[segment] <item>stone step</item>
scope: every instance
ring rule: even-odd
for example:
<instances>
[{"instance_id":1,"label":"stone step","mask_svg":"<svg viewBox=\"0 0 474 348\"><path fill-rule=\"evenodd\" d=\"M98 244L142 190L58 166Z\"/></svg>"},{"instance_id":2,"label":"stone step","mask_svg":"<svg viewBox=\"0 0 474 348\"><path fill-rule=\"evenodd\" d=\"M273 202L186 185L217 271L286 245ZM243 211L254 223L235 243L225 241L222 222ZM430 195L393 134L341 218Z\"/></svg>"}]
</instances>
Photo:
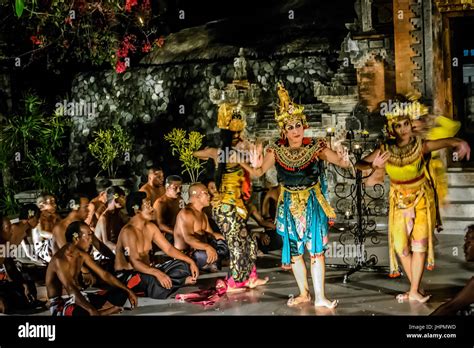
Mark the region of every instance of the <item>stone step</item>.
<instances>
[{"instance_id":1,"label":"stone step","mask_svg":"<svg viewBox=\"0 0 474 348\"><path fill-rule=\"evenodd\" d=\"M459 201L450 203L445 206L440 208L440 212L442 217L457 218L474 218L474 200L469 201ZM468 197L471 199L473 197Z\"/></svg>"},{"instance_id":2,"label":"stone step","mask_svg":"<svg viewBox=\"0 0 474 348\"><path fill-rule=\"evenodd\" d=\"M460 201L473 200L474 202L474 186L450 186L448 189L448 194L446 198L448 202L455 202Z\"/></svg>"},{"instance_id":3,"label":"stone step","mask_svg":"<svg viewBox=\"0 0 474 348\"><path fill-rule=\"evenodd\" d=\"M444 231L443 229L442 233L451 234L459 234L464 235L467 226L474 224L474 217L451 218L446 217L442 219Z\"/></svg>"},{"instance_id":4,"label":"stone step","mask_svg":"<svg viewBox=\"0 0 474 348\"><path fill-rule=\"evenodd\" d=\"M451 186L470 186L474 187L474 171L461 171L457 172L449 170L447 174L448 176L448 184Z\"/></svg>"}]
</instances>

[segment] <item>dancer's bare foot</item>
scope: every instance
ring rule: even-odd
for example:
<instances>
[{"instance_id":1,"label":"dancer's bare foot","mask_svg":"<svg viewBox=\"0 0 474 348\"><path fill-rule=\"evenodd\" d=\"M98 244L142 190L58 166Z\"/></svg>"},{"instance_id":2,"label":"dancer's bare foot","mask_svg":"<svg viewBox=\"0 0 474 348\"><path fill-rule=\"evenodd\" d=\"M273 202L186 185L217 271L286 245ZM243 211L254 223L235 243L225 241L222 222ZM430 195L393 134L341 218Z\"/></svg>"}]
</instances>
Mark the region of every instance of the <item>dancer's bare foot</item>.
<instances>
[{"instance_id":1,"label":"dancer's bare foot","mask_svg":"<svg viewBox=\"0 0 474 348\"><path fill-rule=\"evenodd\" d=\"M396 297L397 301L399 302L403 302L409 299L409 291L407 292L398 294ZM424 290L422 289L420 289L419 292L422 296L426 296L426 294Z\"/></svg>"},{"instance_id":2,"label":"dancer's bare foot","mask_svg":"<svg viewBox=\"0 0 474 348\"><path fill-rule=\"evenodd\" d=\"M191 276L188 276L185 281L185 285L194 285L196 283L196 279Z\"/></svg>"},{"instance_id":3,"label":"dancer's bare foot","mask_svg":"<svg viewBox=\"0 0 474 348\"><path fill-rule=\"evenodd\" d=\"M409 300L412 301L417 301L420 303L425 303L430 299L431 295L424 296L418 292L412 293L411 291L409 294Z\"/></svg>"},{"instance_id":4,"label":"dancer's bare foot","mask_svg":"<svg viewBox=\"0 0 474 348\"><path fill-rule=\"evenodd\" d=\"M248 289L245 287L233 287L229 286L228 285L226 293L227 292L228 293L234 293L246 291Z\"/></svg>"},{"instance_id":5,"label":"dancer's bare foot","mask_svg":"<svg viewBox=\"0 0 474 348\"><path fill-rule=\"evenodd\" d=\"M326 298L318 301L315 301L314 306L317 307L325 307L330 309L335 308L338 304L338 300L331 301Z\"/></svg>"},{"instance_id":6,"label":"dancer's bare foot","mask_svg":"<svg viewBox=\"0 0 474 348\"><path fill-rule=\"evenodd\" d=\"M304 303L310 302L311 300L311 296L308 294L304 295L302 294L296 297L292 297L287 301L287 305L290 307L294 307Z\"/></svg>"},{"instance_id":7,"label":"dancer's bare foot","mask_svg":"<svg viewBox=\"0 0 474 348\"><path fill-rule=\"evenodd\" d=\"M250 288L254 288L258 286L264 285L265 284L269 281L269 277L266 277L263 279L258 278L254 280L249 280L248 287Z\"/></svg>"}]
</instances>

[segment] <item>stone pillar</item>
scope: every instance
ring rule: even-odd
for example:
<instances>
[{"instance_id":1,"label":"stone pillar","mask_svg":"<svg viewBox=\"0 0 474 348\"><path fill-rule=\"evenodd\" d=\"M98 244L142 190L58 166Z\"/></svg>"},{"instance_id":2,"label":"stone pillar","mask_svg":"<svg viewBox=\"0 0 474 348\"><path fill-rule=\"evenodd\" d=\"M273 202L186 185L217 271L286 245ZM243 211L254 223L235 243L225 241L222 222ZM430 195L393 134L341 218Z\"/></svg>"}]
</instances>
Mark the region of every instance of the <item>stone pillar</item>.
<instances>
[{"instance_id":1,"label":"stone pillar","mask_svg":"<svg viewBox=\"0 0 474 348\"><path fill-rule=\"evenodd\" d=\"M390 97L393 91L393 84L392 75L383 60L374 58L369 59L365 65L357 70L357 78L359 89L359 95L360 99L367 108L369 112L373 112L377 107L378 103Z\"/></svg>"},{"instance_id":2,"label":"stone pillar","mask_svg":"<svg viewBox=\"0 0 474 348\"><path fill-rule=\"evenodd\" d=\"M412 72L414 68L414 64L410 58L415 55L411 47L412 39L409 32L412 30L412 24L410 21L413 16L410 7L412 0L394 0L393 3L394 18L395 60L396 88L396 92L402 94L413 92L413 88L412 83L414 82Z\"/></svg>"}]
</instances>

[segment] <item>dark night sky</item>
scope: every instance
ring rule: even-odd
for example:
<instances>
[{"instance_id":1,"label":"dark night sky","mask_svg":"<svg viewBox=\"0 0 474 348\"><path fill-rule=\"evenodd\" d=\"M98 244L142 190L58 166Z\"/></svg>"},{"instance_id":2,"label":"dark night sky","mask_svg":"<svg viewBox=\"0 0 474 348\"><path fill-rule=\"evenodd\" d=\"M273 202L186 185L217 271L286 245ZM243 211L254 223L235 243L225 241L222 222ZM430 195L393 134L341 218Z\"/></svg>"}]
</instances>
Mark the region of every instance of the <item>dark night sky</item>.
<instances>
[{"instance_id":1,"label":"dark night sky","mask_svg":"<svg viewBox=\"0 0 474 348\"><path fill-rule=\"evenodd\" d=\"M282 33L288 32L295 28L303 28L317 30L320 35L328 37L344 35L348 32L344 24L352 21L356 16L354 9L354 1L348 0L242 0L235 1L209 0L179 0L175 1L167 0L156 1L155 6L161 14L161 17L169 32L175 32L185 28L202 25L215 21L221 22L213 24L219 27L223 35L227 35L229 40L237 40L243 44L248 40L252 41L255 35ZM184 10L185 19L178 19L179 10ZM288 18L290 10L294 11L294 21Z\"/></svg>"}]
</instances>

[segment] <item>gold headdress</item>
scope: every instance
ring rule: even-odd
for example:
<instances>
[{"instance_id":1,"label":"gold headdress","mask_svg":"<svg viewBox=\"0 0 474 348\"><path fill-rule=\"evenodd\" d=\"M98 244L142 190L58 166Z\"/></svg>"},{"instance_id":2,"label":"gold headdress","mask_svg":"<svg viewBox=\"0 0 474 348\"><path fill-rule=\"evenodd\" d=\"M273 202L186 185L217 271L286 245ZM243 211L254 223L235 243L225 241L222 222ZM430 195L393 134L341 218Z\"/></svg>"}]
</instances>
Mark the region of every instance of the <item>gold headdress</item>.
<instances>
[{"instance_id":1,"label":"gold headdress","mask_svg":"<svg viewBox=\"0 0 474 348\"><path fill-rule=\"evenodd\" d=\"M224 129L229 130L235 132L240 132L245 128L246 124L243 113L238 106L233 106L227 103L224 103L220 105L218 112L218 116L217 125L220 129Z\"/></svg>"},{"instance_id":2,"label":"gold headdress","mask_svg":"<svg viewBox=\"0 0 474 348\"><path fill-rule=\"evenodd\" d=\"M411 121L416 120L423 116L428 114L429 110L427 106L419 102L420 95L411 93L406 95L407 101L394 100L394 102L390 101L383 106L381 111L382 115L386 117L387 129L388 133L393 133L393 124L403 119L407 118L411 120Z\"/></svg>"},{"instance_id":3,"label":"gold headdress","mask_svg":"<svg viewBox=\"0 0 474 348\"><path fill-rule=\"evenodd\" d=\"M277 86L278 86L278 92L277 92L280 102L278 111L275 111L275 120L282 131L285 125L292 120L298 119L302 121L304 127L307 128L308 126L306 119L306 117L303 113L304 107L293 102L290 98L287 90L286 90L280 81Z\"/></svg>"}]
</instances>

